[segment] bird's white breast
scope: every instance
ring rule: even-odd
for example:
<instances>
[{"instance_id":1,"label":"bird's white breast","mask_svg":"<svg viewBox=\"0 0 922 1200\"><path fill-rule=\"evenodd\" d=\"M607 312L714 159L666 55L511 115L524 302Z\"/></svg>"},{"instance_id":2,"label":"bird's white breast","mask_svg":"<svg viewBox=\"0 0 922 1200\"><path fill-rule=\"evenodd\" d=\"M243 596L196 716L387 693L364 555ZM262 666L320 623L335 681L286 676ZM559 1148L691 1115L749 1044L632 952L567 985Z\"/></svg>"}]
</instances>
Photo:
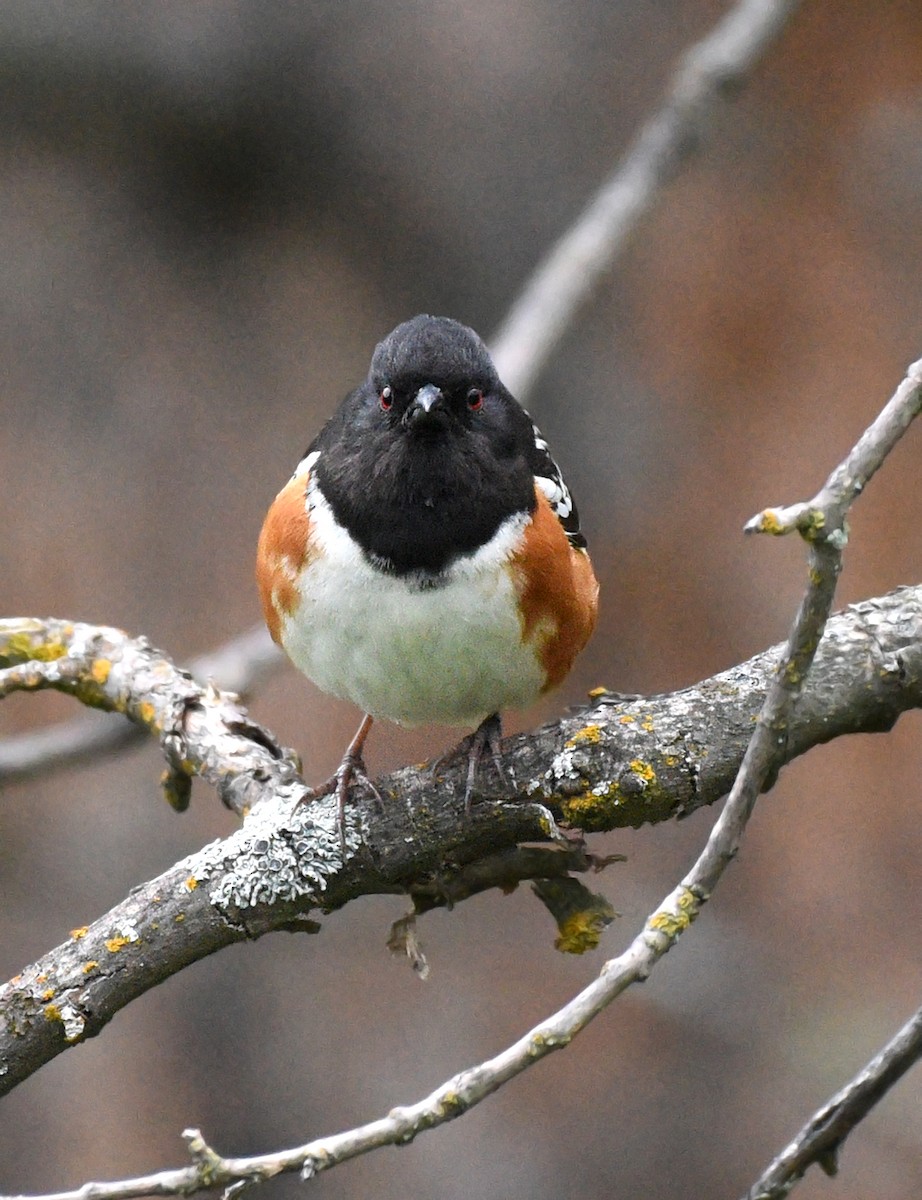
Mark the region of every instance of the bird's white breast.
<instances>
[{"instance_id":1,"label":"bird's white breast","mask_svg":"<svg viewBox=\"0 0 922 1200\"><path fill-rule=\"evenodd\" d=\"M311 527L308 563L297 583L301 601L296 612L283 618L281 633L284 648L295 664L324 691L349 700L370 714L410 726L432 722L472 727L494 711L528 706L540 693L546 676L532 646L524 643L512 556L530 517L522 513L506 520L487 544L454 564L430 587L379 570L368 561L352 538L336 521L328 504L311 480L306 494Z\"/></svg>"}]
</instances>

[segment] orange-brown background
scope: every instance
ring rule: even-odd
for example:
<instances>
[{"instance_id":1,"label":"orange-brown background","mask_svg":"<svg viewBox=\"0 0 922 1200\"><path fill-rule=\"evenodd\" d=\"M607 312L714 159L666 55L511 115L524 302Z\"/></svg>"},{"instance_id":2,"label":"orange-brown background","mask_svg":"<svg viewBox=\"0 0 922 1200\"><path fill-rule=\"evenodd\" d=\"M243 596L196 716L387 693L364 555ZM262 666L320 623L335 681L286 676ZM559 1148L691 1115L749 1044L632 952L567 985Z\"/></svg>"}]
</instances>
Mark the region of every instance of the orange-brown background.
<instances>
[{"instance_id":1,"label":"orange-brown background","mask_svg":"<svg viewBox=\"0 0 922 1200\"><path fill-rule=\"evenodd\" d=\"M323 418L362 374L375 340L417 310L452 314L490 335L542 250L575 216L661 92L676 54L724 9L719 3L493 0L401 4L160 3L41 5L21 0L0 10L2 319L0 419L0 612L85 618L144 633L182 662L258 619L251 560L262 513ZM741 537L742 522L763 505L811 495L922 350L922 10L914 3L808 2L742 94L722 107L702 152L670 187L564 342L530 402L577 494L604 591L601 628L561 695L519 723L543 720L599 682L626 691L665 691L726 667L784 636L805 576L801 547ZM571 1046L468 1116L406 1148L356 1161L309 1185L317 1197L735 1197L815 1106L856 1070L922 1000L922 757L915 714L889 735L834 743L790 767L756 815L742 854L699 924L644 988L633 990ZM94 1042L63 1055L2 1103L0 1191L51 1190L181 1163L180 1130L195 1124L225 1153L258 1152L374 1118L504 1045L582 986L676 880L706 835L712 812L682 823L598 840L631 856L601 881L623 918L588 960L556 955L548 917L526 892L487 896L422 922L433 977L423 985L383 948L399 899L369 899L325 920L321 937L270 937L194 966L131 1006ZM183 854L234 826L205 786L180 818L158 797L155 750L5 791L0 814L0 972L7 977ZM855 510L842 602L920 578L922 522L916 429ZM910 1200L922 1190L922 1093L911 1075L848 1142L838 1182L813 1173L798 1196ZM333 765L357 717L285 668L255 698L254 713L302 752L312 778ZM378 727L369 751L375 770L421 758L448 744L444 730L411 735ZM4 734L73 713L63 697L18 698L0 711ZM271 1186L272 1195L305 1195L290 1179Z\"/></svg>"}]
</instances>

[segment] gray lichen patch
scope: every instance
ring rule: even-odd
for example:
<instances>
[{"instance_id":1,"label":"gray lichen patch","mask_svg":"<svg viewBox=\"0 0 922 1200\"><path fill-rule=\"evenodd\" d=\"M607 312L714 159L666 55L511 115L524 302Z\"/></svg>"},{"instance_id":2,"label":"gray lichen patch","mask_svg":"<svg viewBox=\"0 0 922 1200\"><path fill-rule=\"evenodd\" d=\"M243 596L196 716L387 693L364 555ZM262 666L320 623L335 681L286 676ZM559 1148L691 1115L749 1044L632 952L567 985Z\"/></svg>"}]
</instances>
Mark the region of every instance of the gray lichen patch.
<instances>
[{"instance_id":1,"label":"gray lichen patch","mask_svg":"<svg viewBox=\"0 0 922 1200\"><path fill-rule=\"evenodd\" d=\"M246 818L241 828L229 837L213 843L187 860L190 877L201 883L210 883L209 900L222 911L289 901L321 901L329 881L341 871L347 858L361 847L362 840L355 812L347 808L345 819L345 851L340 833L338 808L334 799L298 805L300 790L292 789L292 795L256 808Z\"/></svg>"}]
</instances>

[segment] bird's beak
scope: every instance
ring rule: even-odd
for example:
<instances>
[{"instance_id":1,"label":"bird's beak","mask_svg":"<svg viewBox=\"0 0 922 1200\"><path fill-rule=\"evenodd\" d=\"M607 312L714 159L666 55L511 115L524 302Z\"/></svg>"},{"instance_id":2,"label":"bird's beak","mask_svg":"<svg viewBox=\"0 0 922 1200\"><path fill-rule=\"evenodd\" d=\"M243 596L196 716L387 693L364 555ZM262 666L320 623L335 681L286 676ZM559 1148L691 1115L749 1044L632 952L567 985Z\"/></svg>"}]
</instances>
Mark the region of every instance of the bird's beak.
<instances>
[{"instance_id":1,"label":"bird's beak","mask_svg":"<svg viewBox=\"0 0 922 1200\"><path fill-rule=\"evenodd\" d=\"M411 427L419 422L426 424L443 406L444 397L442 391L434 385L427 384L419 389L406 411L403 419L406 426Z\"/></svg>"}]
</instances>

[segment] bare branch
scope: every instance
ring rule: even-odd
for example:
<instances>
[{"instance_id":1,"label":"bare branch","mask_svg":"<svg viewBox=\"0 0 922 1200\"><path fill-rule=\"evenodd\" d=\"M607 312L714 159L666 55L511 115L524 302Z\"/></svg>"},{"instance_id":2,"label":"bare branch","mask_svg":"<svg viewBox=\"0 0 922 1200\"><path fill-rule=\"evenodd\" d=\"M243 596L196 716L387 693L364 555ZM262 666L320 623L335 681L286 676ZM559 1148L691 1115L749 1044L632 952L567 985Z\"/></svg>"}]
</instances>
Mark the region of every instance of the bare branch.
<instances>
[{"instance_id":1,"label":"bare branch","mask_svg":"<svg viewBox=\"0 0 922 1200\"><path fill-rule=\"evenodd\" d=\"M854 1079L836 1094L814 1114L793 1140L772 1162L747 1193L745 1200L783 1200L812 1164L818 1164L829 1176L838 1173L838 1152L846 1137L888 1091L922 1056L922 1009L920 1009Z\"/></svg>"},{"instance_id":2,"label":"bare branch","mask_svg":"<svg viewBox=\"0 0 922 1200\"><path fill-rule=\"evenodd\" d=\"M554 246L525 285L493 340L492 350L500 375L511 391L523 401L582 303L587 299L603 272L608 269L642 216L649 210L659 191L698 144L717 97L741 81L782 30L797 6L796 0L741 0L705 37L684 54L661 109L647 121L616 168L575 223Z\"/></svg>"}]
</instances>

